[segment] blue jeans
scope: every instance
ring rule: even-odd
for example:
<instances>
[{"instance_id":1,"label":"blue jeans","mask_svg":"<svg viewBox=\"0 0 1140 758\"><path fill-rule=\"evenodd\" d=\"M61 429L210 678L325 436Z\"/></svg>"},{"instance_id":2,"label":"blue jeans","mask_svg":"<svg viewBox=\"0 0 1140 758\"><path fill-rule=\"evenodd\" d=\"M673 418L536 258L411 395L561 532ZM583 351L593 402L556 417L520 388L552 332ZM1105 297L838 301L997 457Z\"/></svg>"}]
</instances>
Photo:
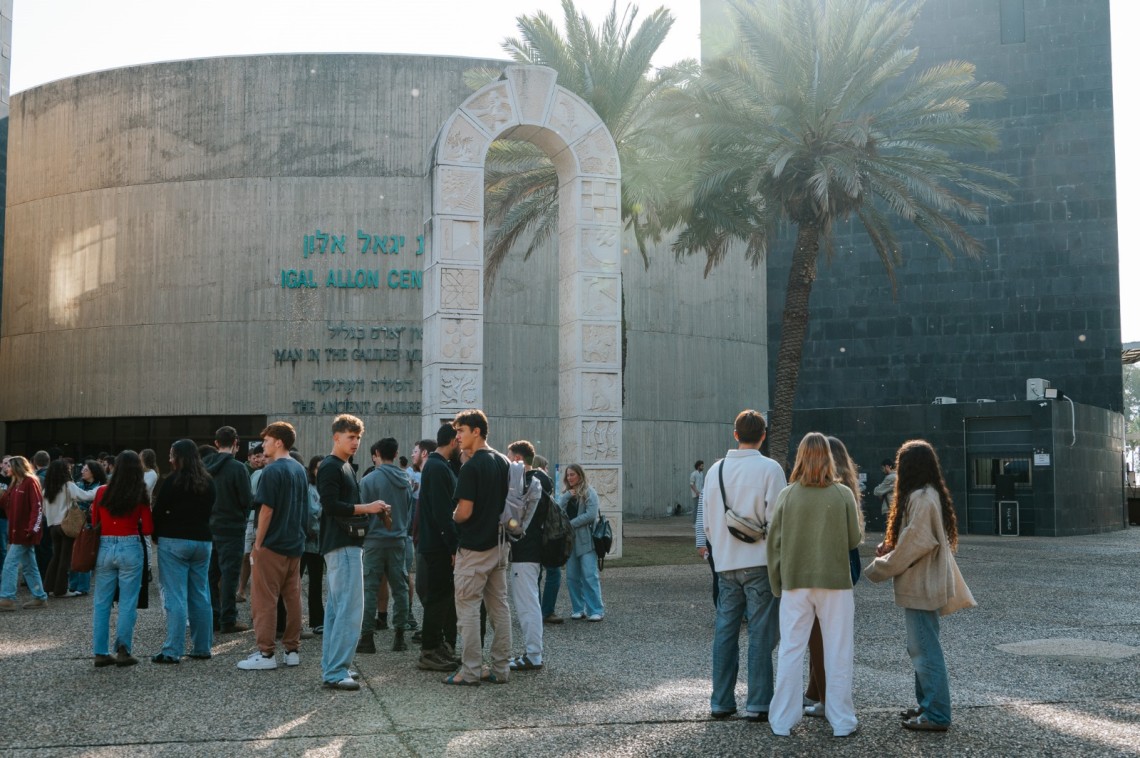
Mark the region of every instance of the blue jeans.
<instances>
[{"instance_id":1,"label":"blue jeans","mask_svg":"<svg viewBox=\"0 0 1140 758\"><path fill-rule=\"evenodd\" d=\"M131 653L134 629L137 615L137 603L143 575L143 549L138 535L126 536L104 536L100 538L100 545L94 572L93 625L93 652L97 655L108 655L122 647ZM109 643L109 622L116 586L122 599L119 604L115 643L113 649Z\"/></svg>"},{"instance_id":2,"label":"blue jeans","mask_svg":"<svg viewBox=\"0 0 1140 758\"><path fill-rule=\"evenodd\" d=\"M3 560L2 578L0 578L0 598L14 600L17 594L17 584L18 574L22 570L25 581L32 595L39 599L46 599L47 595L43 587L40 573L37 565L34 545L24 545L10 544Z\"/></svg>"},{"instance_id":3,"label":"blue jeans","mask_svg":"<svg viewBox=\"0 0 1140 758\"><path fill-rule=\"evenodd\" d=\"M7 538L8 526L8 522L6 518L0 518L0 559L6 554L8 543Z\"/></svg>"},{"instance_id":4,"label":"blue jeans","mask_svg":"<svg viewBox=\"0 0 1140 758\"><path fill-rule=\"evenodd\" d=\"M915 672L915 685L916 701L931 722L947 725L951 724L951 706L948 673L939 639L940 627L938 612L904 608L907 636L907 647Z\"/></svg>"},{"instance_id":5,"label":"blue jeans","mask_svg":"<svg viewBox=\"0 0 1140 758\"><path fill-rule=\"evenodd\" d=\"M562 570L560 566L554 568L544 568L545 576L545 581L541 595L541 610L543 618L554 615L562 578Z\"/></svg>"},{"instance_id":6,"label":"blue jeans","mask_svg":"<svg viewBox=\"0 0 1140 758\"><path fill-rule=\"evenodd\" d=\"M187 618L189 618L193 655L205 656L211 654L212 642L212 613L208 583L208 570L212 548L211 542L164 537L157 541L159 573L162 579L162 592L167 624L167 636L160 653L178 659L184 654Z\"/></svg>"},{"instance_id":7,"label":"blue jeans","mask_svg":"<svg viewBox=\"0 0 1140 758\"><path fill-rule=\"evenodd\" d=\"M75 592L89 593L91 586L91 572L77 572L71 571L69 574L68 590Z\"/></svg>"},{"instance_id":8,"label":"blue jeans","mask_svg":"<svg viewBox=\"0 0 1140 758\"><path fill-rule=\"evenodd\" d=\"M233 625L237 620L236 592L238 587L245 547L244 533L235 535L214 535L211 568L216 570L216 575L210 578L212 612L215 619L222 625Z\"/></svg>"},{"instance_id":9,"label":"blue jeans","mask_svg":"<svg viewBox=\"0 0 1140 758\"><path fill-rule=\"evenodd\" d=\"M359 639L363 617L364 592L363 587L363 549L359 547L344 547L333 550L324 556L326 568L327 592L321 663L323 682L337 682L349 677L348 671Z\"/></svg>"},{"instance_id":10,"label":"blue jeans","mask_svg":"<svg viewBox=\"0 0 1140 758\"><path fill-rule=\"evenodd\" d=\"M578 556L571 556L566 566L567 586L573 613L583 612L587 615L604 615L604 605L602 600L596 553L591 551Z\"/></svg>"},{"instance_id":11,"label":"blue jeans","mask_svg":"<svg viewBox=\"0 0 1140 758\"><path fill-rule=\"evenodd\" d=\"M773 695L773 670L772 653L779 637L779 599L774 597L770 587L767 566L719 572L719 595L712 653L712 693L710 701L711 711L720 713L736 711L735 689L739 665L739 630L746 608L748 619L748 690L746 710L755 713L768 711Z\"/></svg>"},{"instance_id":12,"label":"blue jeans","mask_svg":"<svg viewBox=\"0 0 1140 758\"><path fill-rule=\"evenodd\" d=\"M395 547L382 547L368 544L363 551L364 582L363 587L363 616L361 634L373 634L376 625L377 595L382 579L387 578L393 610L392 629L408 629L409 604L408 575L405 567L407 551L406 544ZM381 612L388 612L385 607Z\"/></svg>"}]
</instances>

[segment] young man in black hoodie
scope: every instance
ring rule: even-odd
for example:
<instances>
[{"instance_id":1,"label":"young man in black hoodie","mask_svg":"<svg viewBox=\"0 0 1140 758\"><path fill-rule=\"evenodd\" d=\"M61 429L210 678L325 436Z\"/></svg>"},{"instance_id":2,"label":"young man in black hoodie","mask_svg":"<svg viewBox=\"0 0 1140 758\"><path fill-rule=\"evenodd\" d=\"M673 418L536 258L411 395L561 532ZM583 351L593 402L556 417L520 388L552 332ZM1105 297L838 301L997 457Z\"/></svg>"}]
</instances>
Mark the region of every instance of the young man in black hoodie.
<instances>
[{"instance_id":1,"label":"young man in black hoodie","mask_svg":"<svg viewBox=\"0 0 1140 758\"><path fill-rule=\"evenodd\" d=\"M453 562L457 546L457 536L452 515L457 477L449 462L457 451L456 432L452 424L443 424L436 434L437 449L427 456L422 468L418 528L419 541L416 552L417 570L416 592L423 606L423 623L419 669L439 671L453 671L457 663L455 656L457 626L454 590Z\"/></svg>"},{"instance_id":2,"label":"young man in black hoodie","mask_svg":"<svg viewBox=\"0 0 1140 758\"><path fill-rule=\"evenodd\" d=\"M372 517L364 544L363 561L364 583L364 613L357 653L375 653L374 631L376 623L377 594L382 580L387 579L394 610L392 625L395 631L392 651L403 651L408 649L404 638L408 623L409 607L408 580L405 557L412 516L412 486L404 470L395 464L399 443L393 438L384 438L372 446L372 452L379 455L381 464L360 482L361 498L366 501L382 501L390 506L390 526L378 516Z\"/></svg>"},{"instance_id":3,"label":"young man in black hoodie","mask_svg":"<svg viewBox=\"0 0 1140 758\"><path fill-rule=\"evenodd\" d=\"M247 631L250 627L237 621L236 595L244 552L244 539L247 520L252 507L252 495L247 468L233 457L240 445L236 429L231 426L222 426L215 432L215 444L219 452L204 461L208 472L213 479L216 491L216 498L209 521L213 544L209 574L215 630L227 633Z\"/></svg>"}]
</instances>

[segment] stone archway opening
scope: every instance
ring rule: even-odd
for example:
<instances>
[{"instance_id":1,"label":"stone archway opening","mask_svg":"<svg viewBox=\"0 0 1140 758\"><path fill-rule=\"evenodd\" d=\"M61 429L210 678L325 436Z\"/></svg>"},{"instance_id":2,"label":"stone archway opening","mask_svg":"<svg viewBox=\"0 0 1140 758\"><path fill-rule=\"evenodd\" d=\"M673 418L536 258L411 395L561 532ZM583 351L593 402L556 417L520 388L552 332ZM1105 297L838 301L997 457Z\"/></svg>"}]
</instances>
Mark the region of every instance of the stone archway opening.
<instances>
[{"instance_id":1,"label":"stone archway opening","mask_svg":"<svg viewBox=\"0 0 1140 758\"><path fill-rule=\"evenodd\" d=\"M556 167L559 183L558 267L559 287L558 443L555 464L581 463L607 514L621 514L622 447L620 166L616 147L606 126L585 101L557 84L554 70L536 66L507 66L502 77L471 95L446 121L436 143L432 165L430 242L424 273L423 432L433 435L440 419L472 407L483 407L484 367L484 161L491 142L498 139L526 140L543 149ZM613 556L621 556L621 529L616 530Z\"/></svg>"}]
</instances>

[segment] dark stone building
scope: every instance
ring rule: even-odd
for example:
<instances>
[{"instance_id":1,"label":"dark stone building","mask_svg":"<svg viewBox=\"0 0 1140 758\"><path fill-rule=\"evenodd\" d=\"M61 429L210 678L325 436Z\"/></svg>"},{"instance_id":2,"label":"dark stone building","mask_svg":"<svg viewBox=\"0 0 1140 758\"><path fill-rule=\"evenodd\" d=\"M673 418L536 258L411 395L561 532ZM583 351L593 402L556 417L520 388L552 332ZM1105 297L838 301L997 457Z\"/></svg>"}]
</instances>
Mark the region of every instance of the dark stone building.
<instances>
[{"instance_id":1,"label":"dark stone building","mask_svg":"<svg viewBox=\"0 0 1140 758\"><path fill-rule=\"evenodd\" d=\"M964 438L963 418L994 415L994 406L976 405L977 399L995 399L1010 423L984 422L1004 428L1003 454L1023 460L1037 448L1052 452L1056 467L1063 451L1049 442L1049 432L1069 410L1067 403L1048 413L1026 399L1026 379L1041 376L1095 415L1098 408L1119 413L1123 406L1109 0L928 0L910 41L921 50L913 72L954 58L975 63L978 79L1001 82L1009 91L1005 101L976 108L976 115L999 122L1002 145L994 154L961 156L1016 177L1011 203L990 205L988 224L969 227L988 252L979 260L947 260L920 234L897 222L905 263L897 270L898 298L893 298L888 277L857 222L838 229L833 263L822 262L812 296L811 324L799 382L793 443L812 428L842 436L873 483L880 477L877 464L908 437L942 438L939 448L950 473L959 507L969 498L970 532L994 532L996 520L981 512L985 498L967 494L966 472L989 453ZM1073 493L1051 488L1049 510L1023 515L1022 533L1067 534L1123 528L1120 465L1121 433L1085 437L1078 427L1077 449L1104 441L1115 456L1115 479L1088 472L1097 480ZM768 285L769 345L778 346L792 237L786 233L770 257ZM942 395L970 405L923 408ZM1115 415L1102 414L1090 428L1115 428ZM1047 496L1034 479L1034 498ZM768 366L774 386L775 355Z\"/></svg>"}]
</instances>

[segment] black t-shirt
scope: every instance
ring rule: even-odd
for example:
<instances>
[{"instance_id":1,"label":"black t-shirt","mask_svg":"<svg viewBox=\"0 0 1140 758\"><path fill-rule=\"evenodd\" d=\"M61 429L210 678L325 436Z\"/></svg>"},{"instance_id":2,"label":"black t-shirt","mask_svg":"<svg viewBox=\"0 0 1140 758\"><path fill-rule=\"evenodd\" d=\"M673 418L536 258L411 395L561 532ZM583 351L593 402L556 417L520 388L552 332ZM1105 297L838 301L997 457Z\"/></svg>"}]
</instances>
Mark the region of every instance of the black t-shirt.
<instances>
[{"instance_id":1,"label":"black t-shirt","mask_svg":"<svg viewBox=\"0 0 1140 758\"><path fill-rule=\"evenodd\" d=\"M553 488L553 483L545 472L537 469L532 469L526 473L526 482L530 482L532 478L537 478L541 484L543 495L528 526L524 535L511 545L511 561L518 563L537 563L541 562L542 529L545 522L548 510L552 506L551 495Z\"/></svg>"},{"instance_id":2,"label":"black t-shirt","mask_svg":"<svg viewBox=\"0 0 1140 758\"><path fill-rule=\"evenodd\" d=\"M262 505L270 507L273 513L261 546L279 554L291 557L299 557L303 554L308 520L308 479L304 467L288 455L274 461L263 468L254 501L259 510Z\"/></svg>"},{"instance_id":3,"label":"black t-shirt","mask_svg":"<svg viewBox=\"0 0 1140 758\"><path fill-rule=\"evenodd\" d=\"M355 511L355 505L361 502L359 488L351 463L330 454L319 465L317 473L317 487L321 505L319 550L322 556L338 548L352 546L359 547L363 546L363 539L350 536L335 523L335 516L352 516Z\"/></svg>"},{"instance_id":4,"label":"black t-shirt","mask_svg":"<svg viewBox=\"0 0 1140 758\"><path fill-rule=\"evenodd\" d=\"M456 525L458 536L458 547L475 551L484 551L494 548L498 542L498 528L507 493L509 464L506 458L491 448L485 448L476 452L461 469L454 495L456 500L469 500L473 502L472 514L467 521Z\"/></svg>"}]
</instances>

